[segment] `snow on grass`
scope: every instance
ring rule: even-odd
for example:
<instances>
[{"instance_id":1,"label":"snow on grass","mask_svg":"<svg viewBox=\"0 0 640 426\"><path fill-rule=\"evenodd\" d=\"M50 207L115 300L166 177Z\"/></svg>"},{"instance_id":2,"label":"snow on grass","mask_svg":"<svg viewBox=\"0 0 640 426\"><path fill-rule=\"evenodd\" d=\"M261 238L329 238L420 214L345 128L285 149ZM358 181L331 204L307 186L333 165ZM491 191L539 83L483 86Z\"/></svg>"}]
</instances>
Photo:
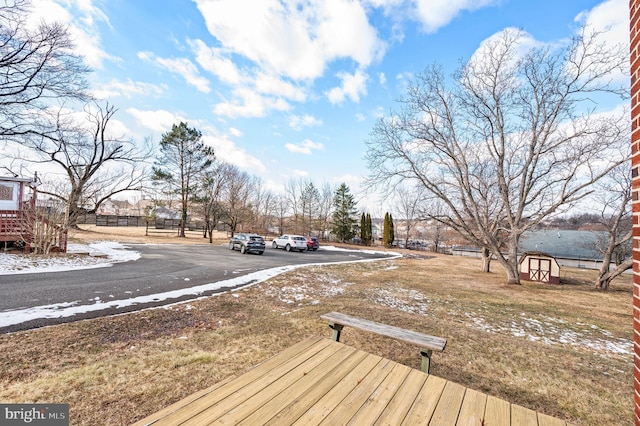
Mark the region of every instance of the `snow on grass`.
<instances>
[{"instance_id":1,"label":"snow on grass","mask_svg":"<svg viewBox=\"0 0 640 426\"><path fill-rule=\"evenodd\" d=\"M69 244L67 255L54 254L50 255L10 254L0 253L0 275L31 273L43 273L104 267L108 267L115 263L138 260L141 256L138 251L126 250L125 246L117 242L107 242L103 241L89 244Z\"/></svg>"},{"instance_id":2,"label":"snow on grass","mask_svg":"<svg viewBox=\"0 0 640 426\"><path fill-rule=\"evenodd\" d=\"M415 290L409 290L398 287L390 289L378 288L366 290L366 293L370 300L379 305L386 306L408 313L423 315L433 315L429 308L431 301L427 296Z\"/></svg>"},{"instance_id":3,"label":"snow on grass","mask_svg":"<svg viewBox=\"0 0 640 426\"><path fill-rule=\"evenodd\" d=\"M588 348L603 356L617 355L624 356L633 355L633 342L627 339L617 338L608 331L593 325L578 323L572 325L561 319L544 316L539 319L533 318L524 313L514 317L510 322L491 322L477 313L471 312L465 312L465 316L470 320L473 327L490 333L507 334L550 345L566 345L575 347Z\"/></svg>"},{"instance_id":4,"label":"snow on grass","mask_svg":"<svg viewBox=\"0 0 640 426\"><path fill-rule=\"evenodd\" d=\"M480 314L473 312L464 312L463 315L470 320L469 325L478 329L491 333L506 334L550 345L565 345L590 349L603 356L627 356L633 354L633 342L627 339L617 338L608 331L594 325L580 323L572 324L565 320L546 316L536 319L524 313L508 322L502 322L493 318L487 318ZM404 312L426 316L433 316L436 307L430 305L439 304L443 301L435 300L415 290L409 290L398 287L369 289L365 291L369 299L376 304L389 307Z\"/></svg>"},{"instance_id":5,"label":"snow on grass","mask_svg":"<svg viewBox=\"0 0 640 426\"><path fill-rule=\"evenodd\" d=\"M283 303L291 305L302 306L307 305L316 305L320 303L319 298L326 298L335 297L344 293L345 289L353 283L343 281L341 278L329 273L322 272L317 268L311 268L307 271L299 271L288 278L286 282L275 280L273 285L263 286L265 296L276 298ZM287 285L288 281L293 284Z\"/></svg>"}]
</instances>

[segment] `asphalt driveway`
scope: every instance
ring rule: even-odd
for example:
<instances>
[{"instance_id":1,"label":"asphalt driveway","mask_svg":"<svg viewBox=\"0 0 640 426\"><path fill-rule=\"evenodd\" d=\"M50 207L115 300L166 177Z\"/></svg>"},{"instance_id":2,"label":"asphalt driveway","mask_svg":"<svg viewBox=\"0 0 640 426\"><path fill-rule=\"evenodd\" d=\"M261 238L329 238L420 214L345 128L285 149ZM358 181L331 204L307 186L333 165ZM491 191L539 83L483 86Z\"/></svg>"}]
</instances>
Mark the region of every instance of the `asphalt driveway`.
<instances>
[{"instance_id":1,"label":"asphalt driveway","mask_svg":"<svg viewBox=\"0 0 640 426\"><path fill-rule=\"evenodd\" d=\"M126 247L141 253L141 257L136 261L117 263L109 267L59 272L9 275L0 275L0 333L8 332L134 311L198 298L246 286L302 265L375 260L392 257L387 254L364 251L320 250L313 252L287 252L268 247L263 255L248 254L244 255L222 246L202 245L151 245L126 243Z\"/></svg>"}]
</instances>

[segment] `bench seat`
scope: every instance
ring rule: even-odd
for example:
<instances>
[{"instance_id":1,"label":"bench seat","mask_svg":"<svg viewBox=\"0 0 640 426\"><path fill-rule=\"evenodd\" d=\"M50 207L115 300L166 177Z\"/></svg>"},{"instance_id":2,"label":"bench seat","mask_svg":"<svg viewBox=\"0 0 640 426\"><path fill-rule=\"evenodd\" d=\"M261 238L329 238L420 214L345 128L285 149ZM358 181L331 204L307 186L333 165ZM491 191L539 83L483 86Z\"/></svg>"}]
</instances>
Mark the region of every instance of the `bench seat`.
<instances>
[{"instance_id":1,"label":"bench seat","mask_svg":"<svg viewBox=\"0 0 640 426\"><path fill-rule=\"evenodd\" d=\"M343 327L347 326L384 336L393 338L402 342L414 345L419 347L422 357L422 370L428 373L430 369L430 359L433 351L444 351L447 341L446 339L417 332L364 319L336 312L332 312L321 315L321 319L328 321L330 326L333 330L333 340L339 341Z\"/></svg>"}]
</instances>

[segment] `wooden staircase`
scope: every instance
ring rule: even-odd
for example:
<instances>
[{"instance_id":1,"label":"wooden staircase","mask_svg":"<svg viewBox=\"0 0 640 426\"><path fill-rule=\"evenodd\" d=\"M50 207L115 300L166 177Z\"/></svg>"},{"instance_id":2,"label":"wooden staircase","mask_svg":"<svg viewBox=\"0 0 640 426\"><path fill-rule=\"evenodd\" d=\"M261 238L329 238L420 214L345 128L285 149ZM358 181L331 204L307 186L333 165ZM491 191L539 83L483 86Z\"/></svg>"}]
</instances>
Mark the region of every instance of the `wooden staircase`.
<instances>
[{"instance_id":1,"label":"wooden staircase","mask_svg":"<svg viewBox=\"0 0 640 426\"><path fill-rule=\"evenodd\" d=\"M37 235L49 235L47 243L49 246L49 252L66 252L67 248L67 231L57 224L51 222L48 218L41 214L31 212L34 210L16 210L12 211L0 211L0 242L9 242L13 243L24 244L23 248L25 252L30 252L36 242ZM24 203L28 208L32 208L33 203Z\"/></svg>"}]
</instances>

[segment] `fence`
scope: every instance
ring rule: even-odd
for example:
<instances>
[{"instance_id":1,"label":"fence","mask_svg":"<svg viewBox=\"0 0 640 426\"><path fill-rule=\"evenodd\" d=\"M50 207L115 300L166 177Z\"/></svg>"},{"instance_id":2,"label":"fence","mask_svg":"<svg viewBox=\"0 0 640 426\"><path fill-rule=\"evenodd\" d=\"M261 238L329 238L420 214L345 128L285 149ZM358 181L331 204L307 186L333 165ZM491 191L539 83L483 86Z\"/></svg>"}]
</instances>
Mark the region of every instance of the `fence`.
<instances>
[{"instance_id":1,"label":"fence","mask_svg":"<svg viewBox=\"0 0 640 426\"><path fill-rule=\"evenodd\" d=\"M96 226L115 227L132 227L147 226L147 222L156 229L167 229L171 230L180 228L181 219L163 218L149 219L144 216L135 216L95 215L87 214L78 217L78 223L87 224L95 224ZM204 229L204 222L200 221L188 221L186 225L186 229L194 231Z\"/></svg>"}]
</instances>

